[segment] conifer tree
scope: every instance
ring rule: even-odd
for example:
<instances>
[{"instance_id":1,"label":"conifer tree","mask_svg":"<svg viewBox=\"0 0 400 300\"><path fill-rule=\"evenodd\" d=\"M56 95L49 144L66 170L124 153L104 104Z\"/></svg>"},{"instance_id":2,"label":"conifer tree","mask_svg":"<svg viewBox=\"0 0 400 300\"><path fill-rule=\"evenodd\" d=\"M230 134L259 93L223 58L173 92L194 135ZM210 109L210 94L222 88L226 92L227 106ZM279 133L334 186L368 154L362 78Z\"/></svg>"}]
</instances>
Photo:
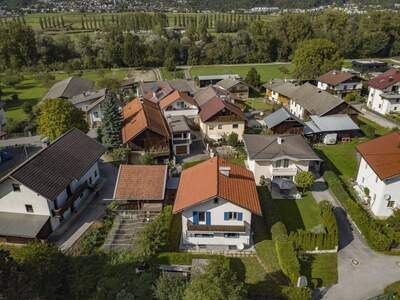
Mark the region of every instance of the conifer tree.
<instances>
[{"instance_id":1,"label":"conifer tree","mask_svg":"<svg viewBox=\"0 0 400 300\"><path fill-rule=\"evenodd\" d=\"M104 103L104 112L102 129L103 139L103 143L109 146L114 148L118 147L122 144L121 135L122 122L123 120L121 113L119 110L118 105L116 101L115 96L109 95Z\"/></svg>"}]
</instances>

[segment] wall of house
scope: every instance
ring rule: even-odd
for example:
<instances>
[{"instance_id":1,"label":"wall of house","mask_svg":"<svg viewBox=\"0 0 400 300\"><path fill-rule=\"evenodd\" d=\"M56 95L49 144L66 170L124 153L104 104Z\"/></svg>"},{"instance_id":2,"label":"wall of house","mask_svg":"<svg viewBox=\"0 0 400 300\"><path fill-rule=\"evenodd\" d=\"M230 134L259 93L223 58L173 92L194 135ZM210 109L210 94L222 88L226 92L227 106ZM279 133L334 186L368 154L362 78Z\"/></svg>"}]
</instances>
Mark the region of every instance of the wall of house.
<instances>
[{"instance_id":1,"label":"wall of house","mask_svg":"<svg viewBox=\"0 0 400 300\"><path fill-rule=\"evenodd\" d=\"M25 214L27 213L25 205L32 205L33 209L33 214L40 215L51 215L50 210L47 199L33 191L24 185L20 185L20 191L14 191L12 184L17 184L19 183L11 179L7 179L0 184L0 211L5 212L21 213Z\"/></svg>"},{"instance_id":2,"label":"wall of house","mask_svg":"<svg viewBox=\"0 0 400 300\"><path fill-rule=\"evenodd\" d=\"M248 246L250 245L251 219L252 214L248 210L238 206L221 198L218 198L218 203L215 203L213 199L187 209L182 212L182 241L184 245L226 245L224 246L234 245L238 246L241 244ZM224 234L214 234L214 237L194 237L194 235L187 231L187 221L189 220L193 222L193 211L202 211L211 213L211 225L236 226L241 226L246 224L246 232L242 233L236 238L227 238L222 235ZM224 220L224 212L241 212L243 215L243 221L233 220ZM206 234L210 232L202 232Z\"/></svg>"},{"instance_id":3,"label":"wall of house","mask_svg":"<svg viewBox=\"0 0 400 300\"><path fill-rule=\"evenodd\" d=\"M249 168L254 174L256 184L259 184L261 176L263 176L267 179L271 180L276 176L294 176L300 171L308 171L310 163L309 161L296 161L289 158L289 164L287 168L284 168L282 164L280 168L275 168L275 161L254 160L247 158L247 164ZM283 160L284 158L278 158Z\"/></svg>"},{"instance_id":4,"label":"wall of house","mask_svg":"<svg viewBox=\"0 0 400 300\"><path fill-rule=\"evenodd\" d=\"M382 181L376 174L373 170L363 158L361 158L356 181L358 186L364 189L365 187L369 189L370 203L370 208L373 214L378 217L386 217L390 216L393 212L393 208L400 208L400 177ZM390 195L390 200L395 202L393 207L388 207L388 202L389 201L385 200L385 195Z\"/></svg>"},{"instance_id":5,"label":"wall of house","mask_svg":"<svg viewBox=\"0 0 400 300\"><path fill-rule=\"evenodd\" d=\"M395 85L383 90L376 89L371 87L369 89L369 93L367 103L368 108L381 114L388 114L392 112L400 112L400 101L394 100L390 101L381 97L381 94L387 92L391 92L394 87L395 86L400 86L400 83L399 83Z\"/></svg>"},{"instance_id":6,"label":"wall of house","mask_svg":"<svg viewBox=\"0 0 400 300\"><path fill-rule=\"evenodd\" d=\"M237 133L239 141L242 141L245 127L245 125L243 121L228 122L209 122L203 123L200 119L200 127L201 129L203 134L211 139L216 140L222 139L223 138L233 132ZM238 128L233 128L233 124L238 124ZM218 127L221 126L221 128Z\"/></svg>"},{"instance_id":7,"label":"wall of house","mask_svg":"<svg viewBox=\"0 0 400 300\"><path fill-rule=\"evenodd\" d=\"M91 110L90 111L88 115L89 121L89 125L92 127L96 126L96 124L98 124L102 122L103 115L100 104L95 107Z\"/></svg>"},{"instance_id":8,"label":"wall of house","mask_svg":"<svg viewBox=\"0 0 400 300\"><path fill-rule=\"evenodd\" d=\"M290 100L289 103L289 111L298 118L303 120L305 115L304 108L298 104L293 100Z\"/></svg>"},{"instance_id":9,"label":"wall of house","mask_svg":"<svg viewBox=\"0 0 400 300\"><path fill-rule=\"evenodd\" d=\"M362 88L362 83L360 82L349 82L341 83L337 85L333 86L323 82L318 82L317 87L323 90L333 90L339 93L342 92L350 92L354 90L361 90Z\"/></svg>"},{"instance_id":10,"label":"wall of house","mask_svg":"<svg viewBox=\"0 0 400 300\"><path fill-rule=\"evenodd\" d=\"M173 103L166 108L165 107L162 111L165 117L172 116L184 116L192 118L197 117L198 113L198 107L189 103L182 101L178 101Z\"/></svg>"}]
</instances>

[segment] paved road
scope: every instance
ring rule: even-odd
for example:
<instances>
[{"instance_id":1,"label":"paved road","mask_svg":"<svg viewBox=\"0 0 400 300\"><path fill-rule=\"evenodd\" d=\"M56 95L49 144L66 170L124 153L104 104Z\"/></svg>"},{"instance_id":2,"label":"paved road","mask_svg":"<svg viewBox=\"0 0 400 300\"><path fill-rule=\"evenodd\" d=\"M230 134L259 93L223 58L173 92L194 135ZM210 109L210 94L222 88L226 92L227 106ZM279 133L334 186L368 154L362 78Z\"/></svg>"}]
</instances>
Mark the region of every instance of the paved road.
<instances>
[{"instance_id":1,"label":"paved road","mask_svg":"<svg viewBox=\"0 0 400 300\"><path fill-rule=\"evenodd\" d=\"M14 138L12 139L0 140L0 147L10 147L18 145L36 145L40 146L44 144L43 143L40 136L32 136L28 137Z\"/></svg>"},{"instance_id":2,"label":"paved road","mask_svg":"<svg viewBox=\"0 0 400 300\"><path fill-rule=\"evenodd\" d=\"M355 104L354 107L361 111L363 117L364 117L374 122L383 127L390 128L395 128L399 126L395 123L387 119L369 111L366 109L365 109L363 104Z\"/></svg>"},{"instance_id":3,"label":"paved road","mask_svg":"<svg viewBox=\"0 0 400 300\"><path fill-rule=\"evenodd\" d=\"M71 227L63 234L59 238L54 241L59 247L63 251L68 250L82 235L90 226L93 222L101 218L105 211L108 202L102 200L105 199L111 199L113 195L117 174L118 171L116 167L110 163L99 162L101 177L106 180L102 189L97 197L81 212L74 221Z\"/></svg>"},{"instance_id":4,"label":"paved road","mask_svg":"<svg viewBox=\"0 0 400 300\"><path fill-rule=\"evenodd\" d=\"M360 234L349 221L345 211L337 200L332 195L323 179L319 178L314 185L312 193L317 202L324 200L328 200L336 207L335 211L338 222L340 238L338 257L338 272L339 278L338 283L327 290L323 291L323 299L332 300L364 300L381 294L384 288L391 283L400 279L400 257L388 256L377 253L369 248ZM359 262L357 266L352 263L355 258Z\"/></svg>"}]
</instances>

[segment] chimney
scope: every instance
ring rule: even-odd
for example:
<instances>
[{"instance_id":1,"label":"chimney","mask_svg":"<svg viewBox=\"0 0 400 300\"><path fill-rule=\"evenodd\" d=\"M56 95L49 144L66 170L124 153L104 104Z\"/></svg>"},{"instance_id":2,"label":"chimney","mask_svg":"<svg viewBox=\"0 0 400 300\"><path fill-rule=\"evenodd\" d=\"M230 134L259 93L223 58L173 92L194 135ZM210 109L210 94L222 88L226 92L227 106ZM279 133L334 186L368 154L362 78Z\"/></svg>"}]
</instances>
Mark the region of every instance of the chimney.
<instances>
[{"instance_id":1,"label":"chimney","mask_svg":"<svg viewBox=\"0 0 400 300\"><path fill-rule=\"evenodd\" d=\"M219 168L219 172L223 175L227 177L229 177L230 169L232 169L228 166L220 166Z\"/></svg>"},{"instance_id":2,"label":"chimney","mask_svg":"<svg viewBox=\"0 0 400 300\"><path fill-rule=\"evenodd\" d=\"M278 136L277 138L277 142L279 145L283 144L284 140L282 137Z\"/></svg>"},{"instance_id":3,"label":"chimney","mask_svg":"<svg viewBox=\"0 0 400 300\"><path fill-rule=\"evenodd\" d=\"M46 137L41 140L42 144L42 148L47 148L50 144L50 139L47 137Z\"/></svg>"},{"instance_id":4,"label":"chimney","mask_svg":"<svg viewBox=\"0 0 400 300\"><path fill-rule=\"evenodd\" d=\"M140 103L143 103L144 99L145 98L141 95L139 98Z\"/></svg>"}]
</instances>

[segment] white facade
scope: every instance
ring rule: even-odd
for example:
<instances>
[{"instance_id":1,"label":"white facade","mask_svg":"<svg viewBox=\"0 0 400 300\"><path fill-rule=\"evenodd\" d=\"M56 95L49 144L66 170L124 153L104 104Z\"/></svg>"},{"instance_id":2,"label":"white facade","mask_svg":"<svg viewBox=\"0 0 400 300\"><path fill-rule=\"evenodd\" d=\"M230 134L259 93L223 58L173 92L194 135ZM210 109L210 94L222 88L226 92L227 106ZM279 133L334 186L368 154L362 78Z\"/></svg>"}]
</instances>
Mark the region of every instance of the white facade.
<instances>
[{"instance_id":1,"label":"white facade","mask_svg":"<svg viewBox=\"0 0 400 300\"><path fill-rule=\"evenodd\" d=\"M191 133L189 132L182 132L178 133L173 133L172 138L172 142L174 154L178 156L181 155L189 155L190 153L191 137ZM184 152L183 149L187 149Z\"/></svg>"},{"instance_id":2,"label":"white facade","mask_svg":"<svg viewBox=\"0 0 400 300\"><path fill-rule=\"evenodd\" d=\"M242 142L245 126L244 121L230 122L205 122L205 123L200 120L200 127L204 136L206 136L211 139L215 140L219 140L224 138L233 132L238 133L238 140Z\"/></svg>"},{"instance_id":3,"label":"white facade","mask_svg":"<svg viewBox=\"0 0 400 300\"><path fill-rule=\"evenodd\" d=\"M98 104L92 108L88 111L88 110L90 106L91 102L83 102L81 103L75 104L76 107L86 113L87 119L90 127L94 127L95 125L100 123L102 122L103 114L101 107L101 103Z\"/></svg>"},{"instance_id":4,"label":"white facade","mask_svg":"<svg viewBox=\"0 0 400 300\"><path fill-rule=\"evenodd\" d=\"M166 118L170 116L185 116L189 118L197 118L198 114L199 111L197 106L186 102L184 101L176 101L162 110L163 113Z\"/></svg>"},{"instance_id":5,"label":"white facade","mask_svg":"<svg viewBox=\"0 0 400 300\"><path fill-rule=\"evenodd\" d=\"M356 182L362 191L367 187L369 191L369 206L371 211L375 216L380 217L389 217L393 213L393 209L400 208L400 174L396 177L384 180L381 180L373 170L363 158L361 158Z\"/></svg>"},{"instance_id":6,"label":"white facade","mask_svg":"<svg viewBox=\"0 0 400 300\"><path fill-rule=\"evenodd\" d=\"M221 198L211 199L205 202L186 209L182 213L182 248L220 248L232 250L246 248L251 245L251 212ZM198 225L194 227L199 227L211 224L210 231L188 230L188 224L197 223L194 219L196 213L204 213L204 221L198 216ZM233 227L231 231L217 231L212 228L213 225L224 226L244 226L244 232L235 231ZM226 216L234 218L227 220ZM207 212L210 218L207 221Z\"/></svg>"},{"instance_id":7,"label":"white facade","mask_svg":"<svg viewBox=\"0 0 400 300\"><path fill-rule=\"evenodd\" d=\"M56 199L47 199L24 185L10 178L0 183L0 212L5 212L26 214L43 215L50 216L50 219L52 230L55 230L62 222L70 217L73 209L71 207L65 210L61 218L53 213L54 209L63 207L68 199L67 188L57 196ZM72 194L76 191L86 182L90 186L94 186L100 177L97 161L81 178L70 183L70 189ZM78 209L82 202L89 194L89 189L84 189L74 202L74 209Z\"/></svg>"},{"instance_id":8,"label":"white facade","mask_svg":"<svg viewBox=\"0 0 400 300\"><path fill-rule=\"evenodd\" d=\"M377 89L372 87L369 88L369 92L367 104L368 108L379 113L384 115L395 112L400 112L400 83L395 84L386 89L382 90ZM382 95L384 93L391 93L394 95L398 94L397 99L391 99L383 98Z\"/></svg>"},{"instance_id":9,"label":"white facade","mask_svg":"<svg viewBox=\"0 0 400 300\"><path fill-rule=\"evenodd\" d=\"M247 159L246 163L249 169L253 172L255 179L256 184L259 184L261 176L263 176L267 179L272 180L277 177L284 177L293 180L295 175L300 171L309 171L310 161L308 160L297 160L293 158L287 157L279 157L273 160L253 160L249 158Z\"/></svg>"},{"instance_id":10,"label":"white facade","mask_svg":"<svg viewBox=\"0 0 400 300\"><path fill-rule=\"evenodd\" d=\"M291 99L289 102L289 111L298 118L302 120L304 119L305 115L305 111L303 107L295 102L295 101Z\"/></svg>"},{"instance_id":11,"label":"white facade","mask_svg":"<svg viewBox=\"0 0 400 300\"><path fill-rule=\"evenodd\" d=\"M324 82L322 82L318 81L317 86L319 89L324 90L330 90L335 92L336 93L341 95L355 91L360 91L362 88L362 82L358 81L354 82L348 82L342 83L335 85L330 85Z\"/></svg>"}]
</instances>

